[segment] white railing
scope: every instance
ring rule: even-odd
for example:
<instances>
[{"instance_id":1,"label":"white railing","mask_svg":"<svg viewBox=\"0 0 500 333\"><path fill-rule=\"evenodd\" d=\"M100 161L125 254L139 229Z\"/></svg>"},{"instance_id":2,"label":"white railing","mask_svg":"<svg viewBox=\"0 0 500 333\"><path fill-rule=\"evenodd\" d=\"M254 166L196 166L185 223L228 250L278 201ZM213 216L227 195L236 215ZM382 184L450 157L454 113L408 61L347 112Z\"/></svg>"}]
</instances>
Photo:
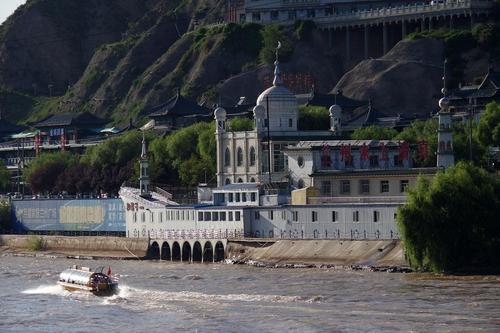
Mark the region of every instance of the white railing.
<instances>
[{"instance_id":1,"label":"white railing","mask_svg":"<svg viewBox=\"0 0 500 333\"><path fill-rule=\"evenodd\" d=\"M354 197L356 196L348 197L343 197L321 196L316 197L308 197L308 204L317 205L325 204L344 203L392 203L401 204L406 202L406 196L374 196Z\"/></svg>"}]
</instances>

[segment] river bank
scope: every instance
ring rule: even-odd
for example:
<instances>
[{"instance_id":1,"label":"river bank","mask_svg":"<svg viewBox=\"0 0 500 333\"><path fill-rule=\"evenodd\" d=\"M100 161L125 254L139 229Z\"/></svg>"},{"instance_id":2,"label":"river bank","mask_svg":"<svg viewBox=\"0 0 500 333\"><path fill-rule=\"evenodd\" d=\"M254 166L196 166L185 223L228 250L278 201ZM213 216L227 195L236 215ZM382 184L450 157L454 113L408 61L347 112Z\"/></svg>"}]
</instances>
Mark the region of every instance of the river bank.
<instances>
[{"instance_id":1,"label":"river bank","mask_svg":"<svg viewBox=\"0 0 500 333\"><path fill-rule=\"evenodd\" d=\"M225 251L226 263L231 264L242 264L251 266L273 268L328 268L348 270L362 270L400 272L406 272L410 270L404 259L404 255L399 241L331 240L288 240L234 239L228 241ZM96 236L75 237L58 236L0 235L0 252L2 256L63 258L76 259L107 259L128 260L147 259L148 245L147 239L135 239L118 237ZM31 248L34 237L41 241L41 248L35 251Z\"/></svg>"}]
</instances>

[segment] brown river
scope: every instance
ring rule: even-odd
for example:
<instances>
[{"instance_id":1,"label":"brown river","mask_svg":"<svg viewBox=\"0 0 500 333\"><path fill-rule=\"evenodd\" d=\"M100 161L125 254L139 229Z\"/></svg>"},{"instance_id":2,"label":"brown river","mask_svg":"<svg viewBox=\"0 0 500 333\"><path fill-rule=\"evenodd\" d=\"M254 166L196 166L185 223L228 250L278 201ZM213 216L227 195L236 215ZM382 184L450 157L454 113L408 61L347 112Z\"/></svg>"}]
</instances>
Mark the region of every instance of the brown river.
<instances>
[{"instance_id":1,"label":"brown river","mask_svg":"<svg viewBox=\"0 0 500 333\"><path fill-rule=\"evenodd\" d=\"M328 269L273 269L221 264L186 264L151 261L104 261L18 257L2 256L0 260L0 332L258 332L500 332L500 276L436 277L418 274L385 273L364 271L347 271ZM75 263L91 267L111 265L114 274L120 277L120 291L117 296L99 297L79 292L70 293L60 288L56 283L60 272Z\"/></svg>"}]
</instances>

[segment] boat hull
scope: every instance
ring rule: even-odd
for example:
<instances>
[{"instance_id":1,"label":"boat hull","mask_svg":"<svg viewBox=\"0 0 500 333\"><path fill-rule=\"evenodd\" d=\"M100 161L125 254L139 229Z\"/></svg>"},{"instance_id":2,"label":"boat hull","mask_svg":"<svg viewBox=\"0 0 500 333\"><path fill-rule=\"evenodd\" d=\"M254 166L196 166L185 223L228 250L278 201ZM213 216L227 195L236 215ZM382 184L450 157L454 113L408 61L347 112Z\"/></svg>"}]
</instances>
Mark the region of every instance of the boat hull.
<instances>
[{"instance_id":1,"label":"boat hull","mask_svg":"<svg viewBox=\"0 0 500 333\"><path fill-rule=\"evenodd\" d=\"M58 284L68 291L73 292L80 291L89 292L97 296L109 296L118 293L118 283L104 284L100 284L95 287L75 284L59 281Z\"/></svg>"}]
</instances>

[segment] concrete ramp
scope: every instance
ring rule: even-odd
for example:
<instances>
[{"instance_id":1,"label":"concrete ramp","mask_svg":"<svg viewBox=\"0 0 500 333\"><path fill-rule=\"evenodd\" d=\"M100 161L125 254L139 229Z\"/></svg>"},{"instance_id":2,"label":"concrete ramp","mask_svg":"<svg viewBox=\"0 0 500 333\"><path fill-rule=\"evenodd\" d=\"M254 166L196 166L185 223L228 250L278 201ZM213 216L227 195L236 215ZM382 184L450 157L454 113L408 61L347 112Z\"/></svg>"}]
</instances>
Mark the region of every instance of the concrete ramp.
<instances>
[{"instance_id":1,"label":"concrete ramp","mask_svg":"<svg viewBox=\"0 0 500 333\"><path fill-rule=\"evenodd\" d=\"M353 241L349 240L279 240L274 242L253 240L242 241L240 240L228 241L227 252L227 257L239 260L253 260L268 263L320 264L347 265L388 266L407 266L404 258L404 254L399 241L395 240L366 241L358 240Z\"/></svg>"}]
</instances>

